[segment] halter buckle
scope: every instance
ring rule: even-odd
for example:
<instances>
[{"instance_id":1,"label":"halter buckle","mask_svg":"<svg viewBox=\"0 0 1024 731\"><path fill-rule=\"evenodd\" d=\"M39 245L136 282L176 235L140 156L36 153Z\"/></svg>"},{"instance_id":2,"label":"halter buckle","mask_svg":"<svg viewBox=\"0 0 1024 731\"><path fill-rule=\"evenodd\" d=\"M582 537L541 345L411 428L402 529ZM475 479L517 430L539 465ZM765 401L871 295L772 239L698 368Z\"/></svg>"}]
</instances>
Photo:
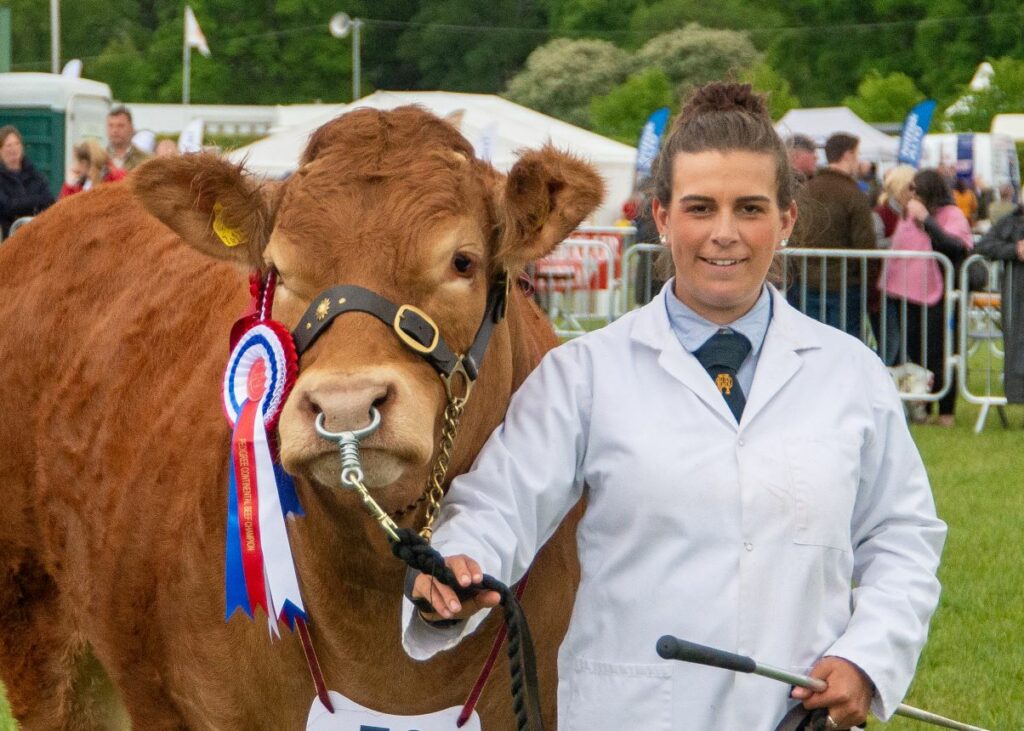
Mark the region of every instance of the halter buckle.
<instances>
[{"instance_id":1,"label":"halter buckle","mask_svg":"<svg viewBox=\"0 0 1024 731\"><path fill-rule=\"evenodd\" d=\"M424 312L413 305L403 304L397 310L393 323L393 329L401 341L415 352L426 355L434 351L439 341L439 329L432 319ZM432 329L432 339L428 346L416 339L415 332L411 328L407 331L403 326L403 319L407 313L412 313Z\"/></svg>"}]
</instances>

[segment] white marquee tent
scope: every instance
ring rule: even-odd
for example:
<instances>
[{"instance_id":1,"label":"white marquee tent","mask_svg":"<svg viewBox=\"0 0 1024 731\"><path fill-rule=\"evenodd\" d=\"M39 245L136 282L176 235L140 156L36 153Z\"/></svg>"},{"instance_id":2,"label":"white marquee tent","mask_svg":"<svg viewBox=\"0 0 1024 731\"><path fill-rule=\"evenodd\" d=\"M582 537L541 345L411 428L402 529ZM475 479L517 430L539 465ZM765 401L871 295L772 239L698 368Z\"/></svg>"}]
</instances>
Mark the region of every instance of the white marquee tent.
<instances>
[{"instance_id":1,"label":"white marquee tent","mask_svg":"<svg viewBox=\"0 0 1024 731\"><path fill-rule=\"evenodd\" d=\"M361 107L388 109L410 104L418 104L441 116L461 113L460 129L481 158L488 159L498 170L505 172L515 163L517 150L539 147L550 142L558 148L577 155L594 165L605 179L607 192L603 206L591 217L590 224L610 225L620 216L622 205L631 193L636 152L634 148L561 121L493 95L440 92L395 92L379 91L348 105L306 105L285 116L291 123L274 131L267 137L231 153L229 157L238 162L244 161L249 170L278 178L294 171L310 134L325 122L347 111Z\"/></svg>"},{"instance_id":2,"label":"white marquee tent","mask_svg":"<svg viewBox=\"0 0 1024 731\"><path fill-rule=\"evenodd\" d=\"M843 132L854 135L860 139L859 153L861 158L881 162L892 162L897 158L898 139L881 132L857 116L853 111L846 107L824 107L791 110L784 115L775 126L778 133L784 138L794 134L803 134L813 139L819 147L823 146L828 137L834 133Z\"/></svg>"}]
</instances>

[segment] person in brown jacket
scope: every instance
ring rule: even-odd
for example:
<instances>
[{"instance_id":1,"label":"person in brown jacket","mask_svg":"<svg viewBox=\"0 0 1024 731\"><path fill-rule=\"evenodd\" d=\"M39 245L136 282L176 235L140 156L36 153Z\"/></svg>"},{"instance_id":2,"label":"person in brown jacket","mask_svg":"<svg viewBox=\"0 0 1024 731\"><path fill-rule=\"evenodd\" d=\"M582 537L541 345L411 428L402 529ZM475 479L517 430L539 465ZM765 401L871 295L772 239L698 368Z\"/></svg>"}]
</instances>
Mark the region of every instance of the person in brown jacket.
<instances>
[{"instance_id":1,"label":"person in brown jacket","mask_svg":"<svg viewBox=\"0 0 1024 731\"><path fill-rule=\"evenodd\" d=\"M800 214L789 243L790 247L875 250L877 246L871 210L867 198L854 179L858 169L859 138L845 133L835 133L825 143L825 153L828 164L806 183L798 200ZM846 260L812 257L807 261L806 278L799 263L792 267L788 297L791 303L812 317L849 333L860 339L865 339L863 329L867 325L866 308L868 303L863 300L861 283L865 280L870 294L877 280L877 264L869 266L859 259ZM845 310L842 304L842 291L845 271Z\"/></svg>"}]
</instances>

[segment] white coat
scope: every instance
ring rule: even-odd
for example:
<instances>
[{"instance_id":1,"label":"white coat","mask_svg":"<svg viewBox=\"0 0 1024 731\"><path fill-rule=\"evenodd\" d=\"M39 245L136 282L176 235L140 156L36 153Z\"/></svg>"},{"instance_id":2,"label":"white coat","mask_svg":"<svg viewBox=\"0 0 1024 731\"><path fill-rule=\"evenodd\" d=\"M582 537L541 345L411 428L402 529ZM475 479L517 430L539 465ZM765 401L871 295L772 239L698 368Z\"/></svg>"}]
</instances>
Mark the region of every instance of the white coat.
<instances>
[{"instance_id":1,"label":"white coat","mask_svg":"<svg viewBox=\"0 0 1024 731\"><path fill-rule=\"evenodd\" d=\"M444 555L464 553L478 560L485 571L508 582L518 579L569 508L584 494L588 505L577 534L582 576L569 629L559 652L558 727L564 730L773 729L792 704L787 685L755 676L658 658L656 640L665 633L750 656L764 663L806 673L823 655L840 655L862 668L877 686L872 711L888 719L909 686L940 593L936 573L946 525L936 517L925 469L907 428L895 387L877 356L852 337L801 315L773 289L774 313L739 426L705 370L672 334L663 299L667 290L648 306L549 353L512 399L504 424L490 437L471 472L455 480L443 506L433 544ZM454 629L437 630L419 620L406 600L404 643L411 656L424 658L455 643L480 623L483 612Z\"/></svg>"}]
</instances>

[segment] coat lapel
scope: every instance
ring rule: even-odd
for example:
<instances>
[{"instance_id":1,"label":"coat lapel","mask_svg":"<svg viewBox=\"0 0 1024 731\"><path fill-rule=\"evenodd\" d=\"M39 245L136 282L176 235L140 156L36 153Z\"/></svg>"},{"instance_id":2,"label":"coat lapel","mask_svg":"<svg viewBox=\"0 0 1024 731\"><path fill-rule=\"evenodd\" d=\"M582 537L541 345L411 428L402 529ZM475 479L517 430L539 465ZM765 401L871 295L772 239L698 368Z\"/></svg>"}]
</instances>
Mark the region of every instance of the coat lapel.
<instances>
[{"instance_id":1,"label":"coat lapel","mask_svg":"<svg viewBox=\"0 0 1024 731\"><path fill-rule=\"evenodd\" d=\"M744 426L754 419L779 392L796 374L802 366L802 351L820 347L820 342L813 330L813 323L790 306L779 292L773 286L770 291L773 298L773 316L759 358L752 385L743 414L742 422Z\"/></svg>"},{"instance_id":2,"label":"coat lapel","mask_svg":"<svg viewBox=\"0 0 1024 731\"><path fill-rule=\"evenodd\" d=\"M770 287L773 300L773 315L759 359L752 386L739 427L745 427L798 372L802 364L801 350L820 347L820 341L814 332L815 324L793 309L775 288ZM692 354L686 351L672 332L665 305L664 292L635 314L637 319L632 332L633 339L658 351L658 365L669 375L681 383L733 428L737 428L735 420L727 404L706 371Z\"/></svg>"},{"instance_id":3,"label":"coat lapel","mask_svg":"<svg viewBox=\"0 0 1024 731\"><path fill-rule=\"evenodd\" d=\"M664 289L661 294L637 312L637 320L632 333L633 339L658 351L658 365L669 375L681 383L698 397L713 411L736 429L736 422L725 400L715 386L707 371L692 354L684 349L672 331L664 301L665 293Z\"/></svg>"}]
</instances>

